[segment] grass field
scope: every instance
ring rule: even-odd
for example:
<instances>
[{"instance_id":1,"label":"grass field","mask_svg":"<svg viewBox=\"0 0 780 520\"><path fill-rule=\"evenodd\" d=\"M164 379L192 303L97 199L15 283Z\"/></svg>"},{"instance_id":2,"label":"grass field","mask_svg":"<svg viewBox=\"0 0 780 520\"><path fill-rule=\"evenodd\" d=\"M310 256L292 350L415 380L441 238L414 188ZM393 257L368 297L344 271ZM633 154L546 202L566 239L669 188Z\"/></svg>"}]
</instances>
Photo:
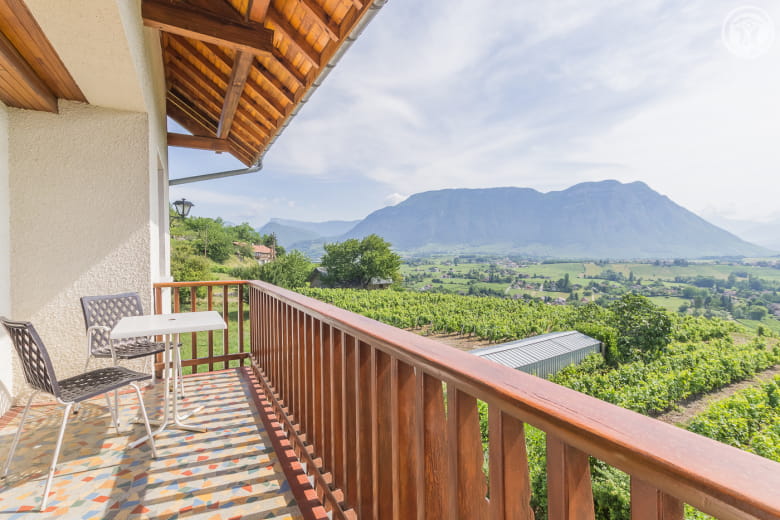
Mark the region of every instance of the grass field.
<instances>
[{"instance_id":1,"label":"grass field","mask_svg":"<svg viewBox=\"0 0 780 520\"><path fill-rule=\"evenodd\" d=\"M648 297L654 304L662 307L672 312L677 312L680 306L684 304L690 304L690 301L686 299L677 297L672 297L657 296L653 297Z\"/></svg>"},{"instance_id":2,"label":"grass field","mask_svg":"<svg viewBox=\"0 0 780 520\"><path fill-rule=\"evenodd\" d=\"M753 331L757 331L759 326L763 326L770 329L773 333L780 334L780 321L771 317L767 317L760 321L744 319L735 320L739 323L743 325L749 329Z\"/></svg>"}]
</instances>

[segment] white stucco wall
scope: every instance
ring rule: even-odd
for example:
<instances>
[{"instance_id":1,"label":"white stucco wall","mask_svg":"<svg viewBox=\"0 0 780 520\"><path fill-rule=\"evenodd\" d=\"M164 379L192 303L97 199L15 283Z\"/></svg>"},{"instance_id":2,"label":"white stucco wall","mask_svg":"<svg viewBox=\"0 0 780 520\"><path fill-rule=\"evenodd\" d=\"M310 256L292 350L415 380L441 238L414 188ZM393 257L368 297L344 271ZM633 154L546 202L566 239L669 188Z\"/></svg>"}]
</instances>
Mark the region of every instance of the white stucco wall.
<instances>
[{"instance_id":1,"label":"white stucco wall","mask_svg":"<svg viewBox=\"0 0 780 520\"><path fill-rule=\"evenodd\" d=\"M149 139L148 114L122 111L60 100L59 115L8 108L10 189L11 269L11 301L14 318L33 322L50 350L59 379L82 371L86 357L83 318L79 301L80 296L130 291L140 292L147 310L151 310L150 287L153 269L151 265ZM21 374L17 369L14 374L14 394L18 401L24 387Z\"/></svg>"},{"instance_id":2,"label":"white stucco wall","mask_svg":"<svg viewBox=\"0 0 780 520\"><path fill-rule=\"evenodd\" d=\"M8 116L6 106L0 102L0 316L11 317L10 274L10 215L9 206L10 202L9 185L8 150ZM13 382L12 368L13 356L11 344L4 328L0 325L0 416L11 406L11 393Z\"/></svg>"},{"instance_id":3,"label":"white stucco wall","mask_svg":"<svg viewBox=\"0 0 780 520\"><path fill-rule=\"evenodd\" d=\"M159 40L159 31L144 27L141 15L141 0L26 0L26 4L55 48L58 54L91 105L147 113L149 147L148 162L150 210L148 216L152 247L150 251L153 282L165 280L169 273L169 254L167 216L167 145L164 72Z\"/></svg>"}]
</instances>

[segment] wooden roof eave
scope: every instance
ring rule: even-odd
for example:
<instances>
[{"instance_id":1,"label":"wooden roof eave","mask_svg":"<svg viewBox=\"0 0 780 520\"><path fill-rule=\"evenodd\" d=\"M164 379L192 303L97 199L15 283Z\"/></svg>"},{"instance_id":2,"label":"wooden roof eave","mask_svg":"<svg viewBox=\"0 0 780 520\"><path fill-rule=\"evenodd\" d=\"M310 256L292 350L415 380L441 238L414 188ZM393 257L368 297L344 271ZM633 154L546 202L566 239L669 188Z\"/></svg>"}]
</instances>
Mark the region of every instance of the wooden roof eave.
<instances>
[{"instance_id":1,"label":"wooden roof eave","mask_svg":"<svg viewBox=\"0 0 780 520\"><path fill-rule=\"evenodd\" d=\"M200 0L170 2L165 0L142 0L145 24L166 31L162 40L170 105L174 120L188 119L186 127L197 139L171 136L172 143L223 152L227 142L233 153L244 163L259 164L267 150L327 74L353 40L350 36L371 19L381 5L377 2L346 0L320 4L318 0L294 0L291 5L284 0L256 0L243 5L247 12L242 14L235 10L240 4L218 0L214 4ZM248 46L249 36L245 28L263 28L273 35L270 46L256 41ZM239 43L227 41L236 34L242 38ZM172 16L181 9L185 10L183 18Z\"/></svg>"}]
</instances>

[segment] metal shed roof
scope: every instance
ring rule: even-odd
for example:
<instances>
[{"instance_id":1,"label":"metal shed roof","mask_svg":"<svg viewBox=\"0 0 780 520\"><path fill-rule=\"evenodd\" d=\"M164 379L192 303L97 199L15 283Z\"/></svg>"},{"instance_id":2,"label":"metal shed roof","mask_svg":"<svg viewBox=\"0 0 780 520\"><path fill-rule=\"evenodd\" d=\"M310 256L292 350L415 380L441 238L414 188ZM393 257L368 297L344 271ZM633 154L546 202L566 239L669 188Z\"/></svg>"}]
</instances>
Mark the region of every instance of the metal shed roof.
<instances>
[{"instance_id":1,"label":"metal shed roof","mask_svg":"<svg viewBox=\"0 0 780 520\"><path fill-rule=\"evenodd\" d=\"M590 337L577 331L566 331L564 332L555 332L484 348L471 351L471 353L479 356L513 368L517 368L596 345L600 344L599 340Z\"/></svg>"}]
</instances>

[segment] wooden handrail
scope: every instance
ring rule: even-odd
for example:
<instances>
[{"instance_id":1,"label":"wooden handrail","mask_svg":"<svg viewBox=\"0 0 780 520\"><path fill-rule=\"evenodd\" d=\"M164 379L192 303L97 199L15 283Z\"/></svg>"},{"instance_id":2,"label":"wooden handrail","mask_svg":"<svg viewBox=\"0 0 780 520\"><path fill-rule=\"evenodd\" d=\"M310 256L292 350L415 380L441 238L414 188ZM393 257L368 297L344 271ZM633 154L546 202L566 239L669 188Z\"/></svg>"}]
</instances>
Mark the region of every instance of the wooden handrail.
<instances>
[{"instance_id":1,"label":"wooden handrail","mask_svg":"<svg viewBox=\"0 0 780 520\"><path fill-rule=\"evenodd\" d=\"M186 371L212 371L216 368L226 368L238 364L243 367L249 360L249 350L245 342L244 325L244 286L248 283L243 280L221 280L214 281L163 282L153 284L154 304L155 313L173 312L174 313L201 310L214 310L216 301L217 308L221 307L221 312L228 327L218 334L222 341L215 342L214 331L187 334L180 337L183 346L180 352L182 356L182 364ZM163 309L163 289L172 289L172 309ZM236 316L234 320L230 318L230 307L235 304ZM233 291L229 291L229 286L234 286L238 289L237 302ZM199 298L198 288L205 288L205 298ZM158 370L162 370L162 360L159 354L156 366ZM182 296L189 299L189 303L185 305L182 301ZM204 345L201 338L206 338Z\"/></svg>"},{"instance_id":2,"label":"wooden handrail","mask_svg":"<svg viewBox=\"0 0 780 520\"><path fill-rule=\"evenodd\" d=\"M514 499L513 512L528 507L505 489L513 484L501 475L524 473L527 487L527 469L499 458L501 453L525 456L525 449L511 443L511 435L522 435L522 422L547 432L550 518L593 518L583 506L591 498L590 489L582 487L583 478L589 484L588 454L632 475L633 518L682 518L682 501L721 519L780 519L780 464L458 350L443 344L263 282L251 281L252 355L287 420L288 428L301 435L320 472L346 484L346 504L369 517L385 509L404 508L403 499L425 503L427 512L435 500L446 518L481 518L485 510L495 511L497 501L505 511ZM476 398L487 402L490 408L491 500L481 500L474 467L477 455L473 425ZM322 413L323 406L331 415L350 414L343 422L356 435L353 453L372 457L373 467L335 456L340 443ZM397 452L401 436L416 447L413 465L425 458L425 484L419 491L406 489L398 476L407 462ZM449 459L449 481L438 483L427 480L432 451ZM348 486L354 470L364 477L369 470L374 494L391 488L391 498L371 496L355 482L356 492ZM334 399L356 393L355 407L367 406L362 412ZM442 396L442 382L446 385L447 411L434 409ZM443 430L427 431L439 420L447 420ZM383 460L392 467L377 471L377 460ZM419 469L410 470L420 484L423 476ZM398 424L413 426L411 437ZM440 446L444 430L449 441ZM385 470L393 478L383 481ZM383 428L391 428L387 440ZM362 453L363 443L371 450Z\"/></svg>"},{"instance_id":3,"label":"wooden handrail","mask_svg":"<svg viewBox=\"0 0 780 520\"><path fill-rule=\"evenodd\" d=\"M248 283L246 280L219 280L217 281L196 281L174 282L159 282L153 284L153 288L170 288L193 287L202 287L230 285L244 285Z\"/></svg>"}]
</instances>

